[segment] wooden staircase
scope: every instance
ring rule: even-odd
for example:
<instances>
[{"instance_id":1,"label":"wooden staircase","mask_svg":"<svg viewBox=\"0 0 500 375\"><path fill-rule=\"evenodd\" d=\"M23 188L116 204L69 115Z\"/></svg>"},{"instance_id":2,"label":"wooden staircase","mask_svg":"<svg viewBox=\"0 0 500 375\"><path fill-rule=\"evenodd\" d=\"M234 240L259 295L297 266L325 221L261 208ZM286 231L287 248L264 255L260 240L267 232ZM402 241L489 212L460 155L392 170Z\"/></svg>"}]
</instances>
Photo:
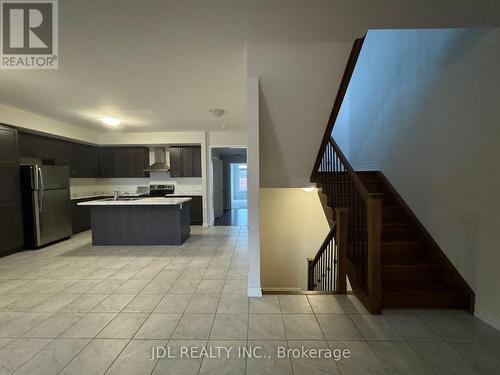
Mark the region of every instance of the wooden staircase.
<instances>
[{"instance_id":1,"label":"wooden staircase","mask_svg":"<svg viewBox=\"0 0 500 375\"><path fill-rule=\"evenodd\" d=\"M319 188L319 197L331 229L314 258L308 259L308 289L313 290L345 293L345 277L349 279L353 292L370 312L377 314L384 308L455 308L473 311L474 303L474 293L395 189L381 172L355 172L331 135L364 41L364 36L354 42L333 106L310 178Z\"/></svg>"},{"instance_id":2,"label":"wooden staircase","mask_svg":"<svg viewBox=\"0 0 500 375\"><path fill-rule=\"evenodd\" d=\"M409 207L381 172L355 172L334 140L330 139L316 179L319 197L331 230L314 259L309 259L310 280L308 284L310 290L328 290L328 285L343 285L347 275L354 292L372 313L378 313L385 308L449 308L473 310L474 294ZM332 271L337 282L330 283Z\"/></svg>"},{"instance_id":3,"label":"wooden staircase","mask_svg":"<svg viewBox=\"0 0 500 375\"><path fill-rule=\"evenodd\" d=\"M382 308L454 308L472 310L474 294L420 222L381 172L356 172L369 193L378 195L382 202L381 251Z\"/></svg>"}]
</instances>

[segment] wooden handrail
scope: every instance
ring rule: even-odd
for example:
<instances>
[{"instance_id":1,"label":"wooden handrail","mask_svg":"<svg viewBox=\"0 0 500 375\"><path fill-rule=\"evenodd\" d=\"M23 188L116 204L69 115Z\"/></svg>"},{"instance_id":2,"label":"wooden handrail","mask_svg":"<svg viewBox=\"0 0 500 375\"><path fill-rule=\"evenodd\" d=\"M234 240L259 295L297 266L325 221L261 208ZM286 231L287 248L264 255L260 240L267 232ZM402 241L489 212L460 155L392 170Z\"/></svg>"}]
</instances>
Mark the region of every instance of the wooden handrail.
<instances>
[{"instance_id":1,"label":"wooden handrail","mask_svg":"<svg viewBox=\"0 0 500 375\"><path fill-rule=\"evenodd\" d=\"M353 169L345 156L341 150L332 137L331 136L329 141L343 165L350 178L358 191L358 192L365 202L369 199L374 197L374 194L370 194L360 179L357 174Z\"/></svg>"},{"instance_id":2,"label":"wooden handrail","mask_svg":"<svg viewBox=\"0 0 500 375\"><path fill-rule=\"evenodd\" d=\"M346 93L363 44L365 37L363 36L362 38L356 39L351 50L342 78L326 128L317 156L310 178L310 182L316 182L317 173L322 160L324 151L329 141L343 101Z\"/></svg>"}]
</instances>

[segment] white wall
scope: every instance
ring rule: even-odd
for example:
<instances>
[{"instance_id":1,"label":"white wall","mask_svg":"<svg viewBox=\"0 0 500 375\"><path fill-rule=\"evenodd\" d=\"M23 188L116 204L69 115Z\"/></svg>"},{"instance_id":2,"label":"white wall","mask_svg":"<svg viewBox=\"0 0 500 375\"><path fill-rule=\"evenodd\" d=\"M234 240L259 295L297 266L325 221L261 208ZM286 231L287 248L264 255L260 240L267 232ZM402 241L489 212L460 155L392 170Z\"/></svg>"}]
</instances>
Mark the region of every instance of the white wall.
<instances>
[{"instance_id":1,"label":"white wall","mask_svg":"<svg viewBox=\"0 0 500 375\"><path fill-rule=\"evenodd\" d=\"M334 128L332 132L332 136L337 144L341 149L347 158L349 154L349 108L350 110L349 101L349 90L347 90L335 124Z\"/></svg>"},{"instance_id":2,"label":"white wall","mask_svg":"<svg viewBox=\"0 0 500 375\"><path fill-rule=\"evenodd\" d=\"M249 77L247 84L247 115L248 137L248 151L247 155L248 173L248 233L249 255L248 292L248 297L258 297L262 295L261 288L260 259L260 198L259 194L260 186L259 170L260 166L259 155L260 150L259 141L260 120L259 97L259 79L255 77Z\"/></svg>"},{"instance_id":3,"label":"white wall","mask_svg":"<svg viewBox=\"0 0 500 375\"><path fill-rule=\"evenodd\" d=\"M259 76L261 91L261 186L269 188L308 186L312 169L349 54L354 40L364 35L368 29L395 28L480 27L500 25L500 2L477 0L472 7L470 0L420 0L416 1L370 0L252 0L250 5L249 28L249 43L247 49L247 66L249 76Z\"/></svg>"},{"instance_id":4,"label":"white wall","mask_svg":"<svg viewBox=\"0 0 500 375\"><path fill-rule=\"evenodd\" d=\"M72 198L76 198L88 196L103 195L112 195L114 191L126 192L131 193L136 193L137 186L142 185L148 185L151 183L167 183L175 185L175 193L189 195L203 195L203 191L201 182L201 178L181 178L179 179L161 176L151 176L151 178L74 178L70 179L70 192Z\"/></svg>"},{"instance_id":5,"label":"white wall","mask_svg":"<svg viewBox=\"0 0 500 375\"><path fill-rule=\"evenodd\" d=\"M262 187L270 188L291 187L303 187L309 185L309 178L319 145L319 141L323 135L335 96L336 89L349 54L351 41L336 43L324 43L250 44L248 48L249 64L249 73L259 76L261 89L260 108L261 115L260 158L262 166L260 173Z\"/></svg>"},{"instance_id":6,"label":"white wall","mask_svg":"<svg viewBox=\"0 0 500 375\"><path fill-rule=\"evenodd\" d=\"M211 148L218 147L246 147L248 143L248 135L247 131L212 131L208 133L208 141Z\"/></svg>"},{"instance_id":7,"label":"white wall","mask_svg":"<svg viewBox=\"0 0 500 375\"><path fill-rule=\"evenodd\" d=\"M307 291L307 258L315 256L330 229L324 213L316 190L306 192L299 188L260 188L260 220L261 234L260 238L261 256L261 275L262 287L264 291Z\"/></svg>"},{"instance_id":8,"label":"white wall","mask_svg":"<svg viewBox=\"0 0 500 375\"><path fill-rule=\"evenodd\" d=\"M406 201L449 258L476 293L476 315L500 329L500 279L498 269L500 262L500 195L500 69L500 29L486 30L475 29L463 30L445 30L369 31L349 89L349 159L355 167L376 163Z\"/></svg>"},{"instance_id":9,"label":"white wall","mask_svg":"<svg viewBox=\"0 0 500 375\"><path fill-rule=\"evenodd\" d=\"M56 120L33 113L21 110L8 105L0 104L0 123L18 127L30 131L40 132L51 135L55 135L58 137L71 140L77 140L88 143L99 143L99 133L92 130L85 129L71 124Z\"/></svg>"}]
</instances>

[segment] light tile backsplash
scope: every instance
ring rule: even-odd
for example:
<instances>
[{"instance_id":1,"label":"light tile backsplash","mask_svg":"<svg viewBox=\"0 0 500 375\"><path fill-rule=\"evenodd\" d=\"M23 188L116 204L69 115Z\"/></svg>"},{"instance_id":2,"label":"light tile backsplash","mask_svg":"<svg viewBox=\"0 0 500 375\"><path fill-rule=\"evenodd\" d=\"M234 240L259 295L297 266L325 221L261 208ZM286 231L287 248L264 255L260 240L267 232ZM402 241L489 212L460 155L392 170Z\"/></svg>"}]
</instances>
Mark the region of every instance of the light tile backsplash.
<instances>
[{"instance_id":1,"label":"light tile backsplash","mask_svg":"<svg viewBox=\"0 0 500 375\"><path fill-rule=\"evenodd\" d=\"M126 192L131 193L135 193L138 185L161 184L175 184L175 193L179 194L194 195L202 194L202 180L200 177L192 178L170 178L169 173L161 172L151 172L151 178L74 178L70 179L70 192L72 198L103 195L112 195L114 191Z\"/></svg>"}]
</instances>

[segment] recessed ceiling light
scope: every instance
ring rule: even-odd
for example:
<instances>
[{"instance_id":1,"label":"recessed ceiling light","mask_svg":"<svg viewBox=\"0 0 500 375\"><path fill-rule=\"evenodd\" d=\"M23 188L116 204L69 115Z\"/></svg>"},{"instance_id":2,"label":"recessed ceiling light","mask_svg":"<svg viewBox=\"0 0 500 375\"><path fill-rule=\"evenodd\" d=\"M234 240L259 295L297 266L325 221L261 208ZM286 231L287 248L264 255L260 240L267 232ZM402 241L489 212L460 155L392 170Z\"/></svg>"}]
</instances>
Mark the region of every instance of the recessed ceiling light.
<instances>
[{"instance_id":1,"label":"recessed ceiling light","mask_svg":"<svg viewBox=\"0 0 500 375\"><path fill-rule=\"evenodd\" d=\"M119 119L114 117L106 116L100 116L99 119L107 125L114 126L116 126L122 123L122 120Z\"/></svg>"},{"instance_id":2,"label":"recessed ceiling light","mask_svg":"<svg viewBox=\"0 0 500 375\"><path fill-rule=\"evenodd\" d=\"M228 127L228 125L224 124L220 126L224 129Z\"/></svg>"}]
</instances>

